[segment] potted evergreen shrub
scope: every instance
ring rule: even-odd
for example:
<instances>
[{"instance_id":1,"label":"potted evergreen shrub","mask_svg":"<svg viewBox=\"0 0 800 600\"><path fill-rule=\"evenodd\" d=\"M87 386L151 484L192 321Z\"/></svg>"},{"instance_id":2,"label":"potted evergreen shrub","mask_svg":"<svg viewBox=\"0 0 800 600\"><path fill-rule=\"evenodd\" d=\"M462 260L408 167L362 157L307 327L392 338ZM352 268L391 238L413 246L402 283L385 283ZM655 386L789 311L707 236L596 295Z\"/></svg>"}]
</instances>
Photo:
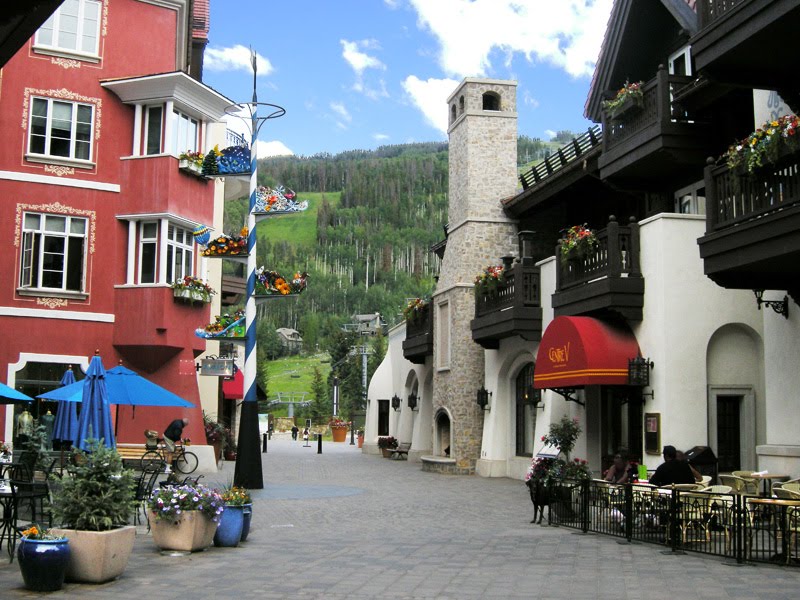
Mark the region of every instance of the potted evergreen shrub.
<instances>
[{"instance_id":1,"label":"potted evergreen shrub","mask_svg":"<svg viewBox=\"0 0 800 600\"><path fill-rule=\"evenodd\" d=\"M52 507L54 519L63 526L51 529L51 533L69 538L71 556L66 575L68 580L84 582L99 583L116 578L125 570L135 540L135 527L127 525L135 507L135 485L132 471L123 469L122 460L117 451L105 447L97 440L89 440L89 451L74 450L75 465L72 475L65 477L53 494Z\"/></svg>"}]
</instances>

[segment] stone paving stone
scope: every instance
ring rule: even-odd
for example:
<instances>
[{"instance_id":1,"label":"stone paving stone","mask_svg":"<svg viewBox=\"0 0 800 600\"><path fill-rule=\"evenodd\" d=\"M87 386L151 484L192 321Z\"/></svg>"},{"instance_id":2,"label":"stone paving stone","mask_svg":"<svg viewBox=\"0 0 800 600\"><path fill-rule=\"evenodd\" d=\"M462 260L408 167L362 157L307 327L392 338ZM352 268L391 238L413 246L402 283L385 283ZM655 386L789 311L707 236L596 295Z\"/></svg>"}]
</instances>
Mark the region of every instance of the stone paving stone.
<instances>
[{"instance_id":1,"label":"stone paving stone","mask_svg":"<svg viewBox=\"0 0 800 600\"><path fill-rule=\"evenodd\" d=\"M186 557L160 556L144 526L138 528L133 556L125 573L115 582L99 585L69 583L51 597L126 600L174 600L178 597L204 598L330 600L411 599L415 600L514 599L636 599L659 600L748 598L795 599L800 571L767 565L734 567L717 558L688 554L682 556L662 555L663 547L647 544L619 544L615 538L577 533L570 529L529 524L533 508L521 481L423 473L417 463L364 455L353 445L324 443L322 455L278 435L269 442L269 452L262 455L265 490L254 490L254 511L249 540L236 548L213 548ZM10 565L0 552L0 599L29 598L35 596L24 589L16 561ZM233 480L233 463L224 463L222 472L202 479L210 485L224 485Z\"/></svg>"}]
</instances>

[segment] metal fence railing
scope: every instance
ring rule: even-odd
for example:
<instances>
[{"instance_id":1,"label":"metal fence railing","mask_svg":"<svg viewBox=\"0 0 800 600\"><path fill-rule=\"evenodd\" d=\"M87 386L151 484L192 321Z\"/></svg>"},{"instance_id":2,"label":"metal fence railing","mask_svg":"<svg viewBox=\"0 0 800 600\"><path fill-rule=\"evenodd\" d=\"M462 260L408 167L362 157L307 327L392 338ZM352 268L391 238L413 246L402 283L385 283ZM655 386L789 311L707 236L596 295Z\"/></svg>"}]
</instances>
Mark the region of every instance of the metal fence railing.
<instances>
[{"instance_id":1,"label":"metal fence railing","mask_svg":"<svg viewBox=\"0 0 800 600\"><path fill-rule=\"evenodd\" d=\"M549 520L551 524L612 536L629 541L648 542L668 546L674 551L697 552L731 559L739 562L752 561L794 566L800 565L800 502L784 501L760 497L653 487L640 484L617 485L595 480L563 482L550 490Z\"/></svg>"}]
</instances>

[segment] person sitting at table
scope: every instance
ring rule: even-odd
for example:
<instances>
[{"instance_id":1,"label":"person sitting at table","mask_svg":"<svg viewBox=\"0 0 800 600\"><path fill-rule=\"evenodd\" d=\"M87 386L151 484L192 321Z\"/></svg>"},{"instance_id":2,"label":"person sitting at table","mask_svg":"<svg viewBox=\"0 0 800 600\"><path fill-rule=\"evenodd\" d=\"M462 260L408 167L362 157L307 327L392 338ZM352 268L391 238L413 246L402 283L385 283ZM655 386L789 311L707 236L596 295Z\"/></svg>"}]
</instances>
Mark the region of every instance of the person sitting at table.
<instances>
[{"instance_id":1,"label":"person sitting at table","mask_svg":"<svg viewBox=\"0 0 800 600\"><path fill-rule=\"evenodd\" d=\"M680 461L684 461L689 467L693 475L696 482L702 482L702 476L689 462L685 455L682 451L676 451L676 459Z\"/></svg>"},{"instance_id":2,"label":"person sitting at table","mask_svg":"<svg viewBox=\"0 0 800 600\"><path fill-rule=\"evenodd\" d=\"M614 457L612 466L607 470L604 479L609 482L617 484L625 484L633 481L634 477L632 471L632 466L623 453L617 453Z\"/></svg>"},{"instance_id":3,"label":"person sitting at table","mask_svg":"<svg viewBox=\"0 0 800 600\"><path fill-rule=\"evenodd\" d=\"M687 462L678 460L676 447L667 444L663 449L663 456L665 462L660 465L649 479L648 483L655 486L660 487L667 486L673 484L690 484L695 483L695 479Z\"/></svg>"}]
</instances>

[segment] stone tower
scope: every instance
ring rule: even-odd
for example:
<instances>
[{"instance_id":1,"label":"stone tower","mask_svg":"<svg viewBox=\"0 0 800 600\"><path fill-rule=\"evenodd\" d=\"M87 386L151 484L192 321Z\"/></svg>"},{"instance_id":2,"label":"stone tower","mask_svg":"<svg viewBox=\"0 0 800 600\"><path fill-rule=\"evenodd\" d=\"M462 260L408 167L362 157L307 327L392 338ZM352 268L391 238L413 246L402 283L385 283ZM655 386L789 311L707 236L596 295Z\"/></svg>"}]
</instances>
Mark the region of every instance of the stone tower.
<instances>
[{"instance_id":1,"label":"stone tower","mask_svg":"<svg viewBox=\"0 0 800 600\"><path fill-rule=\"evenodd\" d=\"M480 454L483 428L483 412L476 403L476 392L484 380L484 350L472 340L470 322L474 317L474 279L486 266L500 264L500 257L512 254L517 246L515 222L505 216L499 200L513 195L517 187L517 136L516 81L466 78L448 99L449 123L449 179L448 238L438 283L432 299L434 315L433 398L433 450L435 455L451 457L456 462L444 470L472 474Z\"/></svg>"}]
</instances>

